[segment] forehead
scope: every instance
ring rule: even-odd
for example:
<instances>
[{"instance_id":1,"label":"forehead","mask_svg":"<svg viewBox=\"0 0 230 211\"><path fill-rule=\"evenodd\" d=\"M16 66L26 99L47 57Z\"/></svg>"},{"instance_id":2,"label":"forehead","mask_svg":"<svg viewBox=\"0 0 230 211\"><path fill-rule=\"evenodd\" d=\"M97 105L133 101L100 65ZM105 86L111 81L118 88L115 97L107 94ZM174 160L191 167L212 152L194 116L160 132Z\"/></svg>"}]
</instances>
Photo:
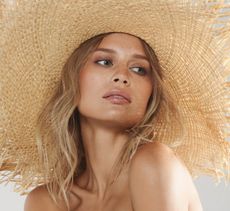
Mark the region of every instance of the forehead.
<instances>
[{"instance_id":1,"label":"forehead","mask_svg":"<svg viewBox=\"0 0 230 211\"><path fill-rule=\"evenodd\" d=\"M126 50L131 51L134 53L140 53L145 54L142 42L140 39L132 35L127 34L123 33L113 33L104 37L100 44L99 44L98 48L110 48L116 50Z\"/></svg>"}]
</instances>

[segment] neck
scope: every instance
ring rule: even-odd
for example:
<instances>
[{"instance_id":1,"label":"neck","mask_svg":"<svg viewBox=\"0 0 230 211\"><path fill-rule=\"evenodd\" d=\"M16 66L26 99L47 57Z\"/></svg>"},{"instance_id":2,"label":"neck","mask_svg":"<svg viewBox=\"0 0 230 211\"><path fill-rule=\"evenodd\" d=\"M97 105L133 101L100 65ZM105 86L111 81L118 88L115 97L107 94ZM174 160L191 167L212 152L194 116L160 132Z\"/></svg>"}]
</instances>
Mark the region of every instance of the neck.
<instances>
[{"instance_id":1,"label":"neck","mask_svg":"<svg viewBox=\"0 0 230 211\"><path fill-rule=\"evenodd\" d=\"M120 130L114 127L109 127L105 124L100 124L92 120L88 120L81 118L81 133L85 152L86 162L86 170L83 175L84 175L84 185L83 183L84 188L88 190L97 194L99 198L103 198L108 188L109 183L111 177L112 169L124 145L128 140L128 134L123 131L125 130Z\"/></svg>"}]
</instances>

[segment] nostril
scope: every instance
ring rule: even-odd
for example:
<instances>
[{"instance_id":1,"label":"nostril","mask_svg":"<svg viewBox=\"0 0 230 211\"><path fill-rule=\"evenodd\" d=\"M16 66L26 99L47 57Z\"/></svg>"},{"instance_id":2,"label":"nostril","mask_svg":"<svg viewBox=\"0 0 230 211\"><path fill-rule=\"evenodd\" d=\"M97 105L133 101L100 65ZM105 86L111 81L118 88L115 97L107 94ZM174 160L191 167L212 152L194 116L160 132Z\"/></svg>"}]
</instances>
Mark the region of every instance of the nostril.
<instances>
[{"instance_id":1,"label":"nostril","mask_svg":"<svg viewBox=\"0 0 230 211\"><path fill-rule=\"evenodd\" d=\"M123 83L127 85L130 83L126 80L121 80L122 82ZM120 79L118 78L114 78L113 81L116 82L120 81Z\"/></svg>"}]
</instances>

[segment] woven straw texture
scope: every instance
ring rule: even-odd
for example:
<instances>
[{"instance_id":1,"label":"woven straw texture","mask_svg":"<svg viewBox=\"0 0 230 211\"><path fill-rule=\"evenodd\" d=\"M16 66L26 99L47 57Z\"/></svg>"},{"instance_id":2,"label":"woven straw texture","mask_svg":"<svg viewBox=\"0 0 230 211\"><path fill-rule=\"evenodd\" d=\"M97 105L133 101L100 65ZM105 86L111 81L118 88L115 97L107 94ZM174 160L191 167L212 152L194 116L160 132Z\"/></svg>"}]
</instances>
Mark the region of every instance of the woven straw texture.
<instances>
[{"instance_id":1,"label":"woven straw texture","mask_svg":"<svg viewBox=\"0 0 230 211\"><path fill-rule=\"evenodd\" d=\"M182 158L193 176L208 174L218 179L222 178L229 179L230 159L230 144L225 140L229 138L230 116L229 83L230 67L230 2L223 1L159 0L74 0L70 1L64 0L55 1L49 0L34 1L26 0L0 0L0 136L0 169L1 181L16 181L19 186L19 190L24 190L43 182L42 169L38 164L38 152L35 137L35 127L38 114L47 100L52 94L60 78L61 70L66 60L80 43L97 34L110 31L125 32L138 36L146 40L156 52L165 75L164 80L176 97L179 108L183 115L183 123L186 129L186 134L181 143L176 149L176 153ZM162 142L169 145L175 140L176 130L164 123L164 111L159 112L159 122L153 126L157 131Z\"/></svg>"}]
</instances>

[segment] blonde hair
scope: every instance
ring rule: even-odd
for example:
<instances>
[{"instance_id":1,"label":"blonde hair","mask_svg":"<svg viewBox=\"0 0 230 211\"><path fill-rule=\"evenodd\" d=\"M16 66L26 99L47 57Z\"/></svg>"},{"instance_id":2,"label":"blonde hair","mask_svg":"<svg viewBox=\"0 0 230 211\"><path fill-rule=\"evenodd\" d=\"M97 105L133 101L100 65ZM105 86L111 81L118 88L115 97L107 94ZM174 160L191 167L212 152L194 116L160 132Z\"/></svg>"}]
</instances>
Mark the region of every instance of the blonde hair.
<instances>
[{"instance_id":1,"label":"blonde hair","mask_svg":"<svg viewBox=\"0 0 230 211\"><path fill-rule=\"evenodd\" d=\"M104 37L114 32L100 34L85 41L74 51L67 61L63 68L60 82L55 92L46 105L39 116L37 123L37 141L40 158L40 164L42 167L46 185L49 192L54 201L58 204L58 199L63 199L69 209L69 196L70 188L73 183L75 178L79 176L86 168L85 155L80 132L79 117L77 108L80 97L79 88L79 72L86 62L88 57L97 47L100 44ZM130 136L130 141L125 144L113 168L111 180L111 184L116 180L122 170L129 161L139 146L145 143L157 140L157 134L153 126L157 120L157 114L160 107L165 107L165 111L169 110L174 113L174 117L182 127L180 120L180 114L176 106L174 98L170 91L163 81L163 73L156 55L151 47L143 40L139 38L144 48L147 57L148 57L152 71L153 90L149 100L145 116L142 121L126 131Z\"/></svg>"}]
</instances>

